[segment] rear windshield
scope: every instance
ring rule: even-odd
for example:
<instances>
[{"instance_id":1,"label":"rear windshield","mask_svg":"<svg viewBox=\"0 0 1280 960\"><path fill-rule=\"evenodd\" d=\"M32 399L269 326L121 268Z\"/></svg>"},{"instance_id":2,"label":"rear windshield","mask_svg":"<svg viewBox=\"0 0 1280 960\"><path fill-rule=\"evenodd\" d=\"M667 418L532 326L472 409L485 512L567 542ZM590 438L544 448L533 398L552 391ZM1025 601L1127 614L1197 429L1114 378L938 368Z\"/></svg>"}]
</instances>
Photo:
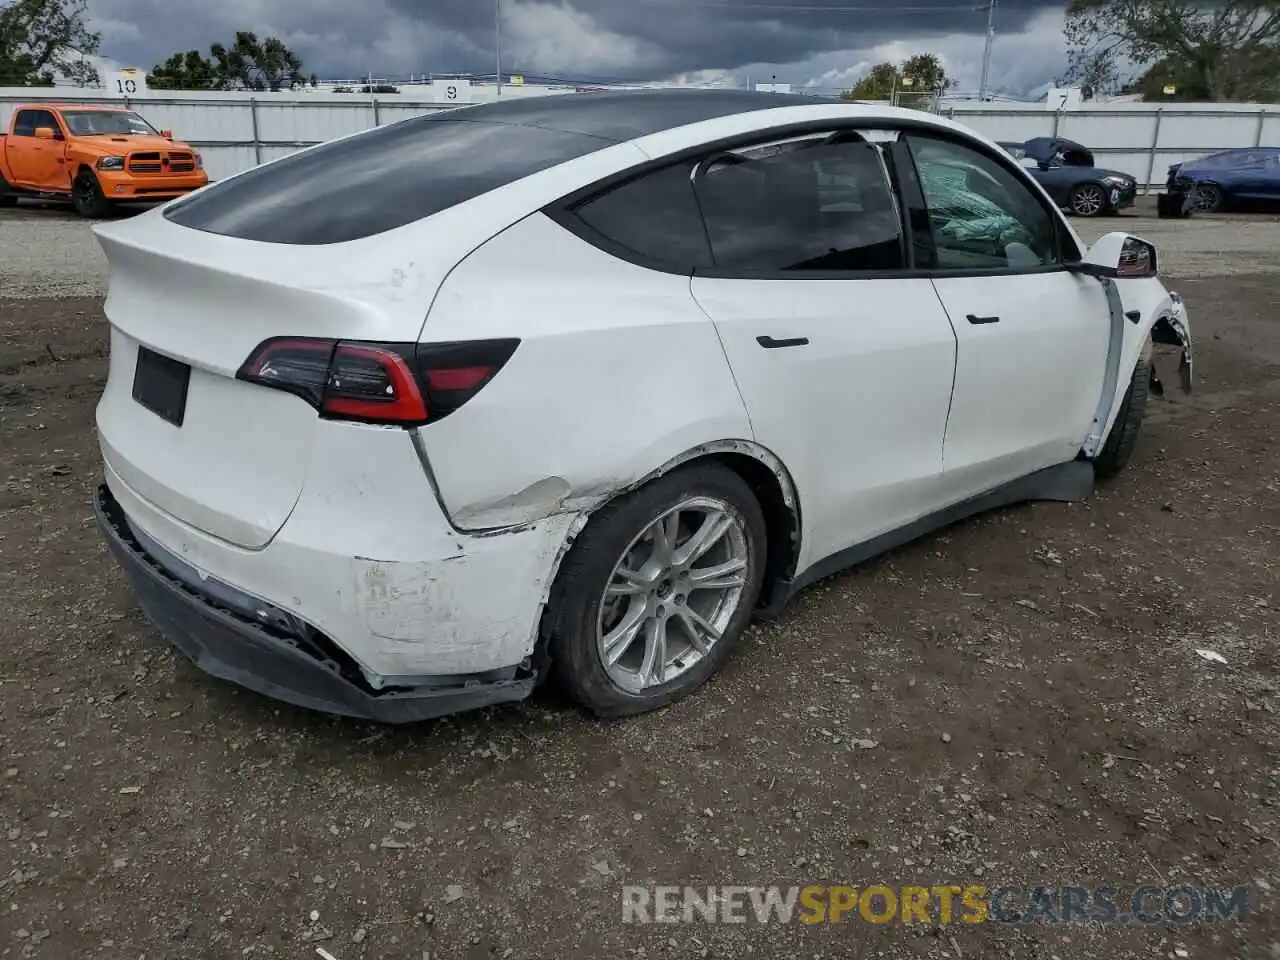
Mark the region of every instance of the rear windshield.
<instances>
[{"instance_id":1,"label":"rear windshield","mask_svg":"<svg viewBox=\"0 0 1280 960\"><path fill-rule=\"evenodd\" d=\"M359 239L408 224L555 165L612 145L612 140L540 127L453 119L445 112L387 125L262 166L168 206L164 216L180 225L230 237L283 244L329 244Z\"/></svg>"}]
</instances>

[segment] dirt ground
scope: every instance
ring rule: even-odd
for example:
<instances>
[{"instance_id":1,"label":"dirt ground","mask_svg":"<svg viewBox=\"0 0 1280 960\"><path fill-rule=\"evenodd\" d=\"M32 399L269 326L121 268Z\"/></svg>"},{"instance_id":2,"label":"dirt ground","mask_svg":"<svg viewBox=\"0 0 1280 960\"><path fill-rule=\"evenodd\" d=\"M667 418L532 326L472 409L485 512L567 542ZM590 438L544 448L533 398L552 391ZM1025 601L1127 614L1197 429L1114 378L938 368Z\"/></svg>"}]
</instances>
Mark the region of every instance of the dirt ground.
<instances>
[{"instance_id":1,"label":"dirt ground","mask_svg":"<svg viewBox=\"0 0 1280 960\"><path fill-rule=\"evenodd\" d=\"M187 958L384 958L743 957L1280 958L1280 657L1276 618L1280 522L1280 225L1268 220L1246 254L1195 241L1198 223L1132 221L1118 227L1180 237L1164 266L1188 301L1197 343L1197 392L1187 401L1175 393L1172 359L1163 360L1170 396L1153 402L1132 466L1082 505L1030 504L967 522L805 591L782 620L754 628L724 673L693 697L657 715L603 724L544 694L528 704L406 728L384 728L296 711L206 677L170 652L140 615L97 535L88 501L100 475L92 417L107 365L101 297L0 299L0 791L0 957ZM621 884L1105 885L1249 886L1245 923L1127 925L623 924Z\"/></svg>"}]
</instances>

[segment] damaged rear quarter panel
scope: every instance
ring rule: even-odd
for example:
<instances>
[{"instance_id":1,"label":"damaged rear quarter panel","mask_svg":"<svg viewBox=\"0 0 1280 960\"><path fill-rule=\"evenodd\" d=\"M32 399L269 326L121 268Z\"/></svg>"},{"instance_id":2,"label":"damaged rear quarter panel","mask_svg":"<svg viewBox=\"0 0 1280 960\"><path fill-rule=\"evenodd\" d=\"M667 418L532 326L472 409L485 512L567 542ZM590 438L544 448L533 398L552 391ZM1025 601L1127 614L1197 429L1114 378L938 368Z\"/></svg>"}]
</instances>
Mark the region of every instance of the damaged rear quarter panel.
<instances>
[{"instance_id":1,"label":"damaged rear quarter panel","mask_svg":"<svg viewBox=\"0 0 1280 960\"><path fill-rule=\"evenodd\" d=\"M433 674L474 673L519 663L532 652L541 608L573 522L570 516L560 516L491 537L460 537L455 555L426 561L391 561L356 558L355 596L368 632L380 639L379 662L402 665L406 674L421 672L424 648ZM501 594L502 602L492 602L496 592Z\"/></svg>"},{"instance_id":2,"label":"damaged rear quarter panel","mask_svg":"<svg viewBox=\"0 0 1280 960\"><path fill-rule=\"evenodd\" d=\"M518 336L522 342L503 370L458 412L419 431L420 445L447 513L458 530L475 531L528 523L545 517L586 511L692 448L727 438L751 438L750 424L714 327L690 296L688 278L653 271L621 261L589 245L543 215L535 213L490 241L461 263L443 284L424 326L422 341Z\"/></svg>"}]
</instances>

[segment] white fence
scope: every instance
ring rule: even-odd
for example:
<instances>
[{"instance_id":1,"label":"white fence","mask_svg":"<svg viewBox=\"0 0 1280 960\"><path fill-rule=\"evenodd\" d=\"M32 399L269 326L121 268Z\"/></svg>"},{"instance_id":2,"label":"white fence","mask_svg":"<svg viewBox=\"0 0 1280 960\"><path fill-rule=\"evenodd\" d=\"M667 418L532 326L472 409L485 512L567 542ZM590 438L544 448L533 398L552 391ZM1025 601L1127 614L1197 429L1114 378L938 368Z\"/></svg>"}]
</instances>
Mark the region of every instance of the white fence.
<instances>
[{"instance_id":1,"label":"white fence","mask_svg":"<svg viewBox=\"0 0 1280 960\"><path fill-rule=\"evenodd\" d=\"M1164 183L1168 165L1230 147L1280 146L1280 104L1199 104L1087 103L1077 110L1054 112L1042 104L945 103L940 111L999 141L1021 141L1036 136L1065 136L1092 148L1100 165L1127 172L1149 186ZM170 128L177 137L201 149L212 178L224 177L312 144L385 123L441 109L428 88L417 87L406 93L377 95L317 93L258 94L157 91L129 103L158 128ZM85 90L72 100L65 89L0 88L0 121L6 128L14 105L33 101L102 102L103 92ZM504 87L503 97L573 93L572 88L529 87ZM477 87L471 92L475 101L493 99L494 88Z\"/></svg>"},{"instance_id":2,"label":"white fence","mask_svg":"<svg viewBox=\"0 0 1280 960\"><path fill-rule=\"evenodd\" d=\"M975 104L944 105L941 112L998 141L1020 141L1039 136L1062 136L1089 146L1098 165L1128 173L1141 183L1156 187L1166 182L1168 166L1226 148L1280 146L1280 105L1231 103L1191 104L1104 103L1083 105L1079 110L1052 112L1045 105Z\"/></svg>"}]
</instances>

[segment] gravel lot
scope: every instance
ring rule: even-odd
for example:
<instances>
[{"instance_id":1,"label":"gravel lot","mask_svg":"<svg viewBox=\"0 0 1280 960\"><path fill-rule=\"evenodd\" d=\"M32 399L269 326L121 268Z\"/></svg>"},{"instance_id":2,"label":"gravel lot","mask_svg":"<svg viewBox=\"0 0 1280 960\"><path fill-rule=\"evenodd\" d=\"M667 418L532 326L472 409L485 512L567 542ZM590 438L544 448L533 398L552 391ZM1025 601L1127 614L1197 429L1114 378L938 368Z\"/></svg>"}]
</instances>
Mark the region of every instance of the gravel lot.
<instances>
[{"instance_id":1,"label":"gravel lot","mask_svg":"<svg viewBox=\"0 0 1280 960\"><path fill-rule=\"evenodd\" d=\"M0 214L0 297L20 299L101 295L105 290L106 264L87 223L59 206L42 207L24 204L21 209ZM1163 272L1173 276L1255 274L1280 272L1280 259L1274 255L1280 235L1280 217L1227 217L1197 218L1195 229L1187 229L1181 221L1160 220L1154 217L1154 201L1140 198L1137 215L1088 221L1076 221L1077 228L1088 242L1110 230L1121 229L1137 234L1159 245Z\"/></svg>"},{"instance_id":2,"label":"gravel lot","mask_svg":"<svg viewBox=\"0 0 1280 960\"><path fill-rule=\"evenodd\" d=\"M1127 217L1083 225L1090 235L1123 228L1159 243L1163 267L1188 299L1197 343L1197 394L1154 400L1132 467L1082 505L1032 504L969 521L806 591L782 620L753 630L721 678L664 713L608 724L593 721L546 693L528 705L391 730L296 711L207 678L173 655L140 616L95 532L87 500L100 477L92 414L106 369L101 260L85 225L57 212L0 213L0 654L0 957L189 958L394 958L734 957L1175 958L1280 958L1280 665L1275 616L1280 529L1280 276L1280 223L1273 218L1172 221ZM1245 924L1065 925L622 925L620 884L874 884L1108 885L1126 893L1138 884L1249 885L1251 916Z\"/></svg>"}]
</instances>

